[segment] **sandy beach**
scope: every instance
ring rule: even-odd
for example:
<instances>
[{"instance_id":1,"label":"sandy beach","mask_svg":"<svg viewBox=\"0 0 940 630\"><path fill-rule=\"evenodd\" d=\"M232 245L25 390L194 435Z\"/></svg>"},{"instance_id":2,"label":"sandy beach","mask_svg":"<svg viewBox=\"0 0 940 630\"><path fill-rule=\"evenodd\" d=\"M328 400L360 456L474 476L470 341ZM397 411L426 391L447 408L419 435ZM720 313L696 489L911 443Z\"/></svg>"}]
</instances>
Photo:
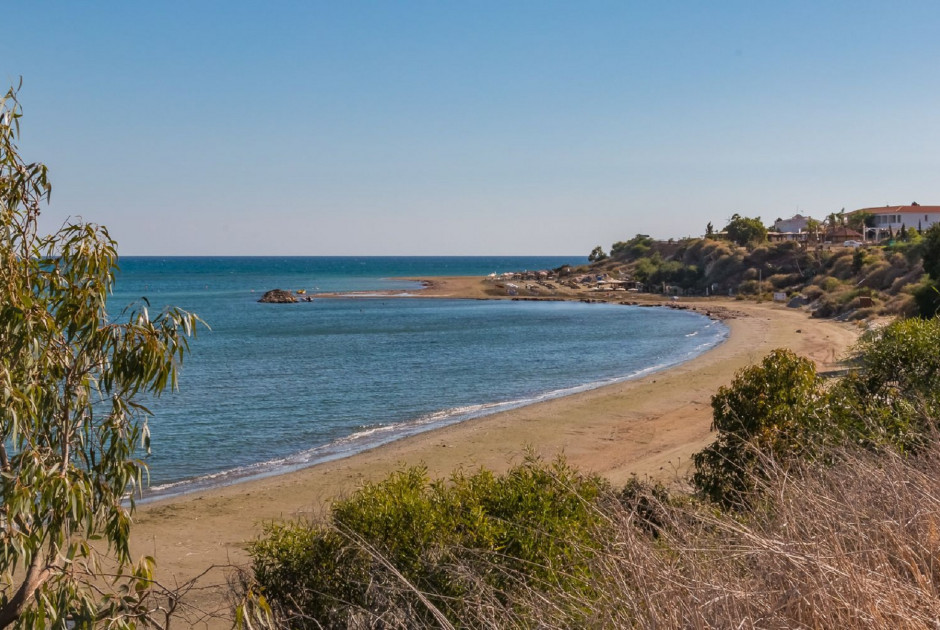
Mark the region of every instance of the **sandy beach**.
<instances>
[{"instance_id":1,"label":"sandy beach","mask_svg":"<svg viewBox=\"0 0 940 630\"><path fill-rule=\"evenodd\" d=\"M264 522L315 516L323 513L331 499L347 494L365 481L378 480L404 465L424 464L435 477L446 476L456 469L484 467L500 471L521 459L527 448L548 459L562 453L577 468L602 474L617 485L636 473L668 481L680 480L687 471L691 455L712 440L710 398L720 386L729 383L736 371L759 360L771 349L784 346L813 359L821 370L838 369L840 359L862 331L857 325L809 318L806 312L776 304L758 304L723 298L681 301L677 304L721 317L731 330L725 343L684 364L634 380L480 418L410 437L348 458L318 465L296 472L146 504L136 510L132 553L154 555L158 561L157 578L167 586L184 582L213 566L246 564L245 543L259 534ZM439 278L427 280L422 297L494 298L492 286L478 278ZM219 590L192 591L193 603L203 609L224 609ZM227 568L211 570L199 583L224 585ZM612 300L660 303L659 299L626 296L622 291ZM198 627L226 627L223 621L209 621ZM566 293L555 298L571 299L578 296ZM206 456L211 457L211 445L206 445Z\"/></svg>"}]
</instances>

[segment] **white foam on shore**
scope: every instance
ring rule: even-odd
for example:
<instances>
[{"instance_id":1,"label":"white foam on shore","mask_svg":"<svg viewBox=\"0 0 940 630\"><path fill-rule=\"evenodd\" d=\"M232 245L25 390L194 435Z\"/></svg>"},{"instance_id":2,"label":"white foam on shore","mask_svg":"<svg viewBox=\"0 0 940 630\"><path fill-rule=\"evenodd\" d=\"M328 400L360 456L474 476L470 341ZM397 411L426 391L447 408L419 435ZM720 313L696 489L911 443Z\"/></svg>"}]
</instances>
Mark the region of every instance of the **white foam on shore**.
<instances>
[{"instance_id":1,"label":"white foam on shore","mask_svg":"<svg viewBox=\"0 0 940 630\"><path fill-rule=\"evenodd\" d=\"M696 346L686 353L670 361L654 365L620 376L575 386L549 391L525 398L443 409L405 422L362 426L358 431L325 444L287 456L185 480L157 485L147 490L139 502L143 503L291 472L319 464L351 456L403 438L464 421L530 405L635 379L679 365L696 357L727 340L730 330L719 321L713 320L704 325L705 330L719 325L724 329L719 336Z\"/></svg>"}]
</instances>

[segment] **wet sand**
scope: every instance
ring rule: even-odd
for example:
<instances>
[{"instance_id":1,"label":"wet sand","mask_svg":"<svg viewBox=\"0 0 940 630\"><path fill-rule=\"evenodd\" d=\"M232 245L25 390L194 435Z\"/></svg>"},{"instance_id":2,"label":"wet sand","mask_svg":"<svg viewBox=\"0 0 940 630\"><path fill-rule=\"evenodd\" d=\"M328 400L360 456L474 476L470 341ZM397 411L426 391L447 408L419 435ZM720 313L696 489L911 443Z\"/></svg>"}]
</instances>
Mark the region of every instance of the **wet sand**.
<instances>
[{"instance_id":1,"label":"wet sand","mask_svg":"<svg viewBox=\"0 0 940 630\"><path fill-rule=\"evenodd\" d=\"M357 455L291 473L146 504L137 509L132 537L132 553L154 555L158 561L157 578L165 584L183 583L214 565L244 565L248 560L244 544L259 534L263 523L276 520L315 517L324 513L331 499L348 494L365 481L376 481L404 465L424 464L433 477L446 476L458 468L503 470L521 460L527 448L548 459L563 453L575 467L604 475L614 484L624 483L632 474L645 475L669 482L684 479L691 455L712 441L710 397L722 385L728 384L737 370L757 361L773 348L786 347L813 359L821 370L838 369L840 359L862 331L857 325L809 318L806 312L777 304L744 302L727 299L683 300L677 304L721 317L731 330L726 342L687 363L637 379L480 418L403 439ZM421 296L437 297L496 298L492 284L477 278L431 278ZM192 603L203 609L224 608L217 589L191 593ZM225 569L212 570L199 583L225 584ZM616 293L612 300L661 303L661 299ZM227 627L223 621L209 622L207 627ZM573 299L578 295L554 295L554 298ZM206 456L211 458L211 444L206 445Z\"/></svg>"}]
</instances>

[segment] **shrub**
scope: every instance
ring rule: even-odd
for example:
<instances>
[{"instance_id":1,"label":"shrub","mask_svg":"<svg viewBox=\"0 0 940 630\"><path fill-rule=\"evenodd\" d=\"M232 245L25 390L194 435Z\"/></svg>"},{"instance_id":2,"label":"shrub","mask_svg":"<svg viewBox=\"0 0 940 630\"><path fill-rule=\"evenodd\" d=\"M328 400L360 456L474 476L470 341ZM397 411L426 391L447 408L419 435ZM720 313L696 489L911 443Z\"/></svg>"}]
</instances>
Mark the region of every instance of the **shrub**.
<instances>
[{"instance_id":1,"label":"shrub","mask_svg":"<svg viewBox=\"0 0 940 630\"><path fill-rule=\"evenodd\" d=\"M330 524L295 523L268 527L263 537L251 545L254 576L268 601L297 627L321 627L317 624L346 626L358 615L374 615L377 620L391 609L428 620L441 613L457 623L473 611L473 593L483 585L510 596L518 588L559 588L589 597L587 583L588 560L595 545L594 533L602 521L597 503L608 487L599 477L578 474L560 459L549 465L531 457L502 476L483 470L473 474L456 473L448 482L430 481L424 468L411 468L394 473L381 483L369 484L333 506ZM415 593L426 593L426 600L415 599ZM308 625L296 620L310 618Z\"/></svg>"},{"instance_id":2,"label":"shrub","mask_svg":"<svg viewBox=\"0 0 940 630\"><path fill-rule=\"evenodd\" d=\"M920 250L924 269L931 279L935 281L940 281L940 224L935 224L924 233L922 241L922 246Z\"/></svg>"},{"instance_id":3,"label":"shrub","mask_svg":"<svg viewBox=\"0 0 940 630\"><path fill-rule=\"evenodd\" d=\"M853 273L858 274L865 265L869 262L868 258L864 249L856 249L853 255L852 265Z\"/></svg>"},{"instance_id":4,"label":"shrub","mask_svg":"<svg viewBox=\"0 0 940 630\"><path fill-rule=\"evenodd\" d=\"M928 280L920 285L914 292L914 299L915 299L919 315L924 318L932 318L937 316L940 311L940 288L937 283Z\"/></svg>"},{"instance_id":5,"label":"shrub","mask_svg":"<svg viewBox=\"0 0 940 630\"><path fill-rule=\"evenodd\" d=\"M940 393L940 318L926 319L909 319L897 321L881 329L863 335L854 351L854 359L861 369L864 387L867 393L878 398L934 396Z\"/></svg>"},{"instance_id":6,"label":"shrub","mask_svg":"<svg viewBox=\"0 0 940 630\"><path fill-rule=\"evenodd\" d=\"M916 316L917 312L915 301L912 295L905 293L900 293L889 298L880 311L880 315L896 315L908 317L911 316Z\"/></svg>"},{"instance_id":7,"label":"shrub","mask_svg":"<svg viewBox=\"0 0 940 630\"><path fill-rule=\"evenodd\" d=\"M818 279L817 283L825 292L830 293L836 291L843 284L836 278L827 276L822 278Z\"/></svg>"},{"instance_id":8,"label":"shrub","mask_svg":"<svg viewBox=\"0 0 940 630\"><path fill-rule=\"evenodd\" d=\"M831 275L842 280L846 280L854 276L856 273L853 268L853 254L847 252L835 254L831 261L831 266L829 272Z\"/></svg>"},{"instance_id":9,"label":"shrub","mask_svg":"<svg viewBox=\"0 0 940 630\"><path fill-rule=\"evenodd\" d=\"M743 259L742 255L738 253L733 253L729 250L724 249L720 250L716 249L714 256L705 268L706 279L708 283L717 282L725 282L733 275L741 264Z\"/></svg>"},{"instance_id":10,"label":"shrub","mask_svg":"<svg viewBox=\"0 0 940 630\"><path fill-rule=\"evenodd\" d=\"M910 319L898 321L881 329L864 334L855 350L853 359L859 369L837 383L830 393L830 415L832 424L839 426L852 443L872 448L889 448L903 451L920 450L937 430L937 419L940 415L940 319L930 320Z\"/></svg>"},{"instance_id":11,"label":"shrub","mask_svg":"<svg viewBox=\"0 0 940 630\"><path fill-rule=\"evenodd\" d=\"M878 262L873 265L861 281L861 285L881 290L890 289L897 278L905 275L908 271L907 268L894 266L887 262Z\"/></svg>"},{"instance_id":12,"label":"shrub","mask_svg":"<svg viewBox=\"0 0 940 630\"><path fill-rule=\"evenodd\" d=\"M896 295L904 291L911 292L916 289L918 281L922 277L922 273L920 269L915 267L909 270L903 275L895 279L888 290L888 294Z\"/></svg>"},{"instance_id":13,"label":"shrub","mask_svg":"<svg viewBox=\"0 0 940 630\"><path fill-rule=\"evenodd\" d=\"M808 285L803 291L803 295L810 301L814 301L823 295L823 290L819 287L815 285Z\"/></svg>"},{"instance_id":14,"label":"shrub","mask_svg":"<svg viewBox=\"0 0 940 630\"><path fill-rule=\"evenodd\" d=\"M635 522L640 528L657 537L665 525L665 510L670 501L670 496L668 490L662 483L642 480L633 475L617 495L620 505L632 514Z\"/></svg>"},{"instance_id":15,"label":"shrub","mask_svg":"<svg viewBox=\"0 0 940 630\"><path fill-rule=\"evenodd\" d=\"M766 278L775 289L785 289L798 286L802 284L802 276L798 273L788 273L790 274L779 273Z\"/></svg>"},{"instance_id":16,"label":"shrub","mask_svg":"<svg viewBox=\"0 0 940 630\"><path fill-rule=\"evenodd\" d=\"M785 349L775 349L759 363L738 372L730 386L722 387L712 398L713 419L712 428L719 433L714 443L694 455L693 483L703 495L714 501L728 506L747 502L747 494L753 490L760 476L761 456L767 454L782 459L804 452L810 444L807 435L821 432L822 420L817 413L824 396L813 362Z\"/></svg>"},{"instance_id":17,"label":"shrub","mask_svg":"<svg viewBox=\"0 0 940 630\"><path fill-rule=\"evenodd\" d=\"M252 544L250 549L253 561L254 578L263 588L268 597L276 601L287 599L291 604L280 607L282 614L300 612L329 626L340 623L346 617L341 603L364 600L361 585L368 583L371 557L360 547L351 544L347 538L333 531L322 530L299 523L272 523L264 528L263 537ZM310 585L316 585L317 591L311 590Z\"/></svg>"},{"instance_id":18,"label":"shrub","mask_svg":"<svg viewBox=\"0 0 940 630\"><path fill-rule=\"evenodd\" d=\"M745 280L738 285L737 292L741 295L754 295L759 293L760 287L760 283L755 279L750 280Z\"/></svg>"}]
</instances>

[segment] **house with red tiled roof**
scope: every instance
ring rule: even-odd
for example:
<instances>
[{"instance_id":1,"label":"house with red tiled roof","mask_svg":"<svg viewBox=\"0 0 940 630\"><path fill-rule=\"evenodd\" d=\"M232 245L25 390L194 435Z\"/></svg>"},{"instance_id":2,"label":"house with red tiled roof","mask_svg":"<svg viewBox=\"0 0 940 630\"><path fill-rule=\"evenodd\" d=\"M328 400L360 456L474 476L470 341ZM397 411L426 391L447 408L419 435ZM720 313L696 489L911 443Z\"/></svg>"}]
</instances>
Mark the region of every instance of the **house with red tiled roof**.
<instances>
[{"instance_id":1,"label":"house with red tiled roof","mask_svg":"<svg viewBox=\"0 0 940 630\"><path fill-rule=\"evenodd\" d=\"M850 214L863 213L873 214L873 221L869 226L877 229L886 231L890 228L896 232L903 226L914 229L918 228L927 229L936 223L940 222L940 206L922 206L915 202L910 205L867 208L854 211Z\"/></svg>"},{"instance_id":2,"label":"house with red tiled roof","mask_svg":"<svg viewBox=\"0 0 940 630\"><path fill-rule=\"evenodd\" d=\"M862 239L863 235L859 232L845 226L839 226L828 228L823 232L823 237L826 242L838 243L849 240L855 240Z\"/></svg>"}]
</instances>

